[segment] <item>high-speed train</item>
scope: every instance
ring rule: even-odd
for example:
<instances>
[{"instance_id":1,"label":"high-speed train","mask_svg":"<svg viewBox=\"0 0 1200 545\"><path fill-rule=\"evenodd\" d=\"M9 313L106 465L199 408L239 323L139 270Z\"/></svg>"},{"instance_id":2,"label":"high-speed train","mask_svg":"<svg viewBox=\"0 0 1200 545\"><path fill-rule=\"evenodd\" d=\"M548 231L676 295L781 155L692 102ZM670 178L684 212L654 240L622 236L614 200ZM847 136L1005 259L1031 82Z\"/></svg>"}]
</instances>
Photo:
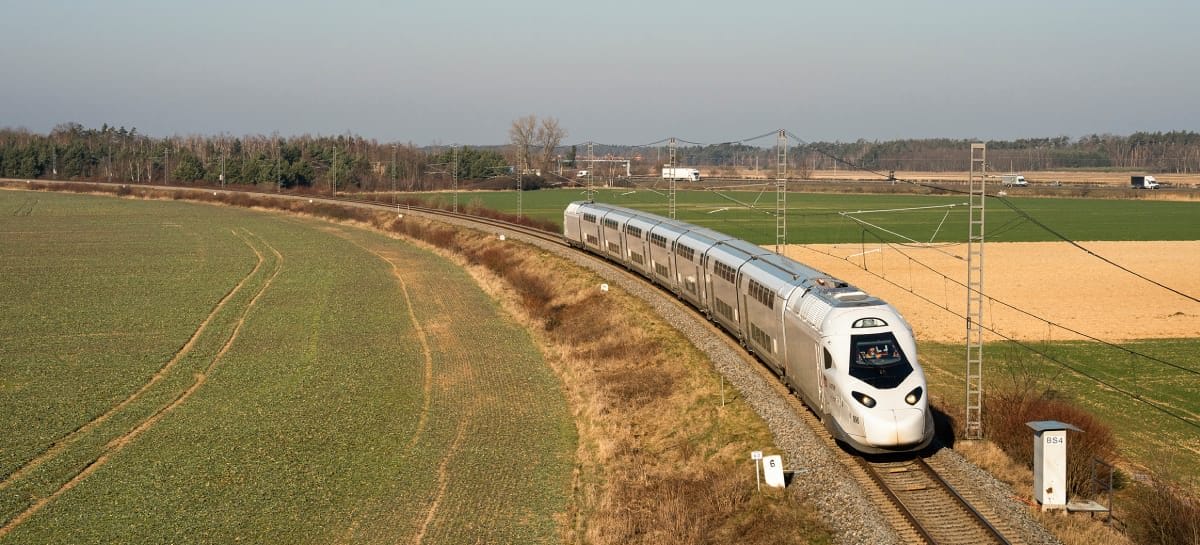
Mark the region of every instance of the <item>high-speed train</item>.
<instances>
[{"instance_id":1,"label":"high-speed train","mask_svg":"<svg viewBox=\"0 0 1200 545\"><path fill-rule=\"evenodd\" d=\"M568 243L617 262L674 292L734 336L781 378L816 413L833 436L858 451L872 453L913 451L923 449L933 439L933 420L929 410L925 378L917 360L915 340L910 326L892 306L846 283L779 254L713 230L627 208L584 201L570 203L564 211L564 237Z\"/></svg>"}]
</instances>

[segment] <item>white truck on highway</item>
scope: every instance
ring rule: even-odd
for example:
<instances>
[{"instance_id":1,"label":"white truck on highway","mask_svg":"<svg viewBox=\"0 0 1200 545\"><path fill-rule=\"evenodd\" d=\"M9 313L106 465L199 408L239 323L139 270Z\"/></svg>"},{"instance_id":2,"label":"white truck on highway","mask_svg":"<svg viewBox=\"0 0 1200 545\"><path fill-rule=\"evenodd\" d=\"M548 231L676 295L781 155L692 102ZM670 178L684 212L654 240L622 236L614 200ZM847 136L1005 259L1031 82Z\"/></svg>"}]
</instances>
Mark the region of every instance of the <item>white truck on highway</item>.
<instances>
[{"instance_id":1,"label":"white truck on highway","mask_svg":"<svg viewBox=\"0 0 1200 545\"><path fill-rule=\"evenodd\" d=\"M1000 176L1003 186L1023 187L1028 186L1028 183L1023 175L1017 174L1008 174Z\"/></svg>"},{"instance_id":2,"label":"white truck on highway","mask_svg":"<svg viewBox=\"0 0 1200 545\"><path fill-rule=\"evenodd\" d=\"M698 169L685 167L663 167L662 172L662 179L675 180L700 181L701 179L700 172Z\"/></svg>"},{"instance_id":3,"label":"white truck on highway","mask_svg":"<svg viewBox=\"0 0 1200 545\"><path fill-rule=\"evenodd\" d=\"M1159 189L1159 182L1153 176L1147 175L1135 175L1131 177L1131 187L1134 189Z\"/></svg>"}]
</instances>

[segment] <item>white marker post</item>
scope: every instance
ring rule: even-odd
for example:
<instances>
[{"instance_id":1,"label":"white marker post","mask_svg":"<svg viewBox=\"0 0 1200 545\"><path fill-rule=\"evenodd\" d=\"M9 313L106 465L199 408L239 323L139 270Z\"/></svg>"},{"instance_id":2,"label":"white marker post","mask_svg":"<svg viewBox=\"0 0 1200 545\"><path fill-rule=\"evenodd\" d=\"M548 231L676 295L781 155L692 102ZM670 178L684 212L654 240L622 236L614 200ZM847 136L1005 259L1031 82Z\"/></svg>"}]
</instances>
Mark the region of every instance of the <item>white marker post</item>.
<instances>
[{"instance_id":1,"label":"white marker post","mask_svg":"<svg viewBox=\"0 0 1200 545\"><path fill-rule=\"evenodd\" d=\"M782 459L780 455L766 456L763 460L763 473L765 482L769 487L778 488L784 488L786 485L782 463Z\"/></svg>"},{"instance_id":2,"label":"white marker post","mask_svg":"<svg viewBox=\"0 0 1200 545\"><path fill-rule=\"evenodd\" d=\"M762 451L752 451L751 456L755 463L756 484L758 492L761 492L761 484L759 468L759 462L763 459L763 455Z\"/></svg>"}]
</instances>

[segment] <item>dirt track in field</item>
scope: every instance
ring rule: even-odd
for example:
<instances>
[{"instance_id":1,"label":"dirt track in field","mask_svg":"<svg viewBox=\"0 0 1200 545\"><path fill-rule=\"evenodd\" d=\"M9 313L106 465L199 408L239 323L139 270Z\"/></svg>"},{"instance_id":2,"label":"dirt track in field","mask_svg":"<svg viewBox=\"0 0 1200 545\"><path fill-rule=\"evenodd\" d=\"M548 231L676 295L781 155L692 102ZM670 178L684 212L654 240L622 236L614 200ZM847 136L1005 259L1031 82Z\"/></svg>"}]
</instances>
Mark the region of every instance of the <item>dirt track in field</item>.
<instances>
[{"instance_id":1,"label":"dirt track in field","mask_svg":"<svg viewBox=\"0 0 1200 545\"><path fill-rule=\"evenodd\" d=\"M170 403L120 436L113 439L104 446L104 452L49 495L39 498L18 514L0 527L1 539L26 520L89 477L106 464L111 458L184 403L204 385L238 337L247 317L262 296L270 287L282 269L283 255L267 242L256 235L247 232L275 255L274 269L243 310L230 335L202 372L196 374L194 383L181 393ZM258 258L258 263L250 274L236 285L238 290L246 283L246 279L258 272L266 261L262 252L242 233L235 233L249 245ZM198 332L188 342L189 346L193 344ZM138 397L144 392L144 388L137 392ZM211 314L205 325L211 320Z\"/></svg>"},{"instance_id":2,"label":"dirt track in field","mask_svg":"<svg viewBox=\"0 0 1200 545\"><path fill-rule=\"evenodd\" d=\"M188 340L143 386L120 402L65 436L55 441L51 447L26 463L0 482L0 491L6 488L46 461L56 457L79 438L109 419L114 415L143 396L147 391L164 378L180 360L189 353L214 318L225 306L228 301L258 272L265 262L263 255L241 234L234 231L234 235L240 237L258 257L258 261L252 270L221 298L201 324L196 329Z\"/></svg>"},{"instance_id":3,"label":"dirt track in field","mask_svg":"<svg viewBox=\"0 0 1200 545\"><path fill-rule=\"evenodd\" d=\"M1040 242L1036 243L987 243L984 258L984 294L993 300L985 300L983 324L1006 335L1025 340L1065 340L1081 337L1006 307L1002 302L1088 335L1109 341L1136 339L1200 337L1200 304L1133 276L1066 243ZM958 342L965 338L965 321L942 307L964 315L966 290L952 281L965 282L967 267L965 245L917 248L840 244L826 245L790 246L786 255L856 285L896 306L923 340ZM1080 242L1090 251L1189 296L1200 297L1200 241L1170 241L1166 242ZM997 337L985 332L985 339L993 340ZM909 289L932 302L924 301Z\"/></svg>"}]
</instances>

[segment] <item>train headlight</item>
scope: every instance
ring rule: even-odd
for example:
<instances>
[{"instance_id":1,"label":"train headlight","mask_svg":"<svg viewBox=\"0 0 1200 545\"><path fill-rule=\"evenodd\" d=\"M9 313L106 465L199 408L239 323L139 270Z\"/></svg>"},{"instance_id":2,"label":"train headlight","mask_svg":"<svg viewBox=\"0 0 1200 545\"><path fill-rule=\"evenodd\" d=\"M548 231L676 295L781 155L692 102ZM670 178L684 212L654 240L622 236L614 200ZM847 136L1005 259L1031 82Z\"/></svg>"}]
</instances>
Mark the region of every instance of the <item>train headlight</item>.
<instances>
[{"instance_id":1,"label":"train headlight","mask_svg":"<svg viewBox=\"0 0 1200 545\"><path fill-rule=\"evenodd\" d=\"M907 394L904 401L910 405L914 405L922 398L923 392L923 388L918 386L913 390Z\"/></svg>"},{"instance_id":2,"label":"train headlight","mask_svg":"<svg viewBox=\"0 0 1200 545\"><path fill-rule=\"evenodd\" d=\"M872 408L876 405L876 401L871 397L867 395L857 392L851 392L852 396L860 403L868 408Z\"/></svg>"}]
</instances>

